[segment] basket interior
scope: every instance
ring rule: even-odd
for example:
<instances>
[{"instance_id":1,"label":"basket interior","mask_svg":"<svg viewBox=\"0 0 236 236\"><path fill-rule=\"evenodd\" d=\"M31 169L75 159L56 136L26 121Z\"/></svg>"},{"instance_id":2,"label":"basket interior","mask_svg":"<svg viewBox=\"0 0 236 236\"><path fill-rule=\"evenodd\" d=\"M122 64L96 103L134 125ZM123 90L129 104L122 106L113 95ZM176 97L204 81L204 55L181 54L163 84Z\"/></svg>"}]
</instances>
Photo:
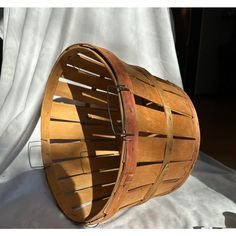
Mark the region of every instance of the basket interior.
<instances>
[{"instance_id":1,"label":"basket interior","mask_svg":"<svg viewBox=\"0 0 236 236\"><path fill-rule=\"evenodd\" d=\"M52 87L50 101L43 101L51 103L50 116L48 120L48 124L42 123L48 126L49 141L49 155L52 165L47 170L47 176L55 197L56 197L62 210L79 222L87 221L100 212L107 202L111 194L117 179L121 159L122 141L114 132L119 132L122 128L122 119L120 109L120 99L114 87L115 84L114 75L108 66L98 54L89 49L79 47L68 51L59 61L62 71L57 79L57 83ZM47 86L50 87L50 80Z\"/></svg>"}]
</instances>

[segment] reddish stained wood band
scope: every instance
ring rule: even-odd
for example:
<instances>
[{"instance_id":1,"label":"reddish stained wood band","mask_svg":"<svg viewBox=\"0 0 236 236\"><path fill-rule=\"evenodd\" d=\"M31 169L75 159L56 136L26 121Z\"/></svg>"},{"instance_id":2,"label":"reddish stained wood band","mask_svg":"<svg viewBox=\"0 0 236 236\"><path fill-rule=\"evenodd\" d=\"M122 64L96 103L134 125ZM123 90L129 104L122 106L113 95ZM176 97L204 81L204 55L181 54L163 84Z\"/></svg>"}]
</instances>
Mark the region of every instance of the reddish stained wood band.
<instances>
[{"instance_id":1,"label":"reddish stained wood band","mask_svg":"<svg viewBox=\"0 0 236 236\"><path fill-rule=\"evenodd\" d=\"M122 96L122 103L124 115L124 128L127 135L128 133L127 140L129 140L124 142L125 147L125 151L124 158L122 165L122 171L117 181L117 188L115 185L115 193L103 211L104 211L105 215L102 221L103 221L115 214L119 209L121 203L125 196L126 192L128 189L128 185L132 180L135 172L136 166L136 158L138 129L137 127L135 102L133 94L131 93L132 89L132 84L127 73L125 71L123 64L114 54L107 50L103 48L96 48L93 46L87 44L82 46L85 46L97 50L103 56L106 61L111 67L114 73L117 80L117 85L124 85L130 91L125 91L121 92ZM99 223L99 218L97 221L92 219L91 222Z\"/></svg>"}]
</instances>

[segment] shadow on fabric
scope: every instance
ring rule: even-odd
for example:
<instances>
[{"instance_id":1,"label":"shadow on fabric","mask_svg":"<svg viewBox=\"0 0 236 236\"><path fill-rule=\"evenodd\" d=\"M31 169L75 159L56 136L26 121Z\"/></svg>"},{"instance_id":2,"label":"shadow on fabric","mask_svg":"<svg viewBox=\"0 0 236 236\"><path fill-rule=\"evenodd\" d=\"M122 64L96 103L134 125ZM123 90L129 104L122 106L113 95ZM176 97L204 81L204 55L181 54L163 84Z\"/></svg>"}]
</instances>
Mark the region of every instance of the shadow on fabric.
<instances>
[{"instance_id":1,"label":"shadow on fabric","mask_svg":"<svg viewBox=\"0 0 236 236\"><path fill-rule=\"evenodd\" d=\"M236 213L230 212L223 212L223 216L225 217L225 224L226 228L236 228Z\"/></svg>"},{"instance_id":2,"label":"shadow on fabric","mask_svg":"<svg viewBox=\"0 0 236 236\"><path fill-rule=\"evenodd\" d=\"M200 152L198 160L194 169L192 173L192 175L205 184L210 188L223 195L234 202L236 202L236 193L231 186L235 185L236 179L236 173L234 170L227 167L212 158L201 152Z\"/></svg>"}]
</instances>

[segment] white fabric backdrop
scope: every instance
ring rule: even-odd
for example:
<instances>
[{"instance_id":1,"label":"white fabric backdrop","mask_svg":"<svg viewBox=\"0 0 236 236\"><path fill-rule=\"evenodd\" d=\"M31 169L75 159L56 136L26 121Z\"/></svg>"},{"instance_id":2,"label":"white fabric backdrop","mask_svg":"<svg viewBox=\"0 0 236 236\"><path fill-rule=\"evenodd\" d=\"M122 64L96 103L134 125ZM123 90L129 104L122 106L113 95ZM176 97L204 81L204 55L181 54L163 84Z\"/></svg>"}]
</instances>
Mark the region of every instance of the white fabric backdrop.
<instances>
[{"instance_id":1,"label":"white fabric backdrop","mask_svg":"<svg viewBox=\"0 0 236 236\"><path fill-rule=\"evenodd\" d=\"M0 224L0 228L12 227L71 228L79 227L66 219L56 206L45 180L43 170L31 170L27 160L28 153L27 142L34 140L40 140L40 126L39 113L45 84L51 68L56 58L64 48L74 43L83 42L93 43L111 50L126 62L144 67L152 73L164 79L168 79L178 85L182 86L176 55L169 11L168 9L25 9L4 9L4 19L0 32L2 32L4 42L3 61L0 83L0 174ZM202 154L193 174L182 188L171 194L160 198L154 199L140 206L121 212L108 222L98 227L103 228L189 228L200 225L225 227L229 226L228 219L235 219L233 214L236 210L235 199L236 201L235 190L236 176L235 172L214 162L208 163L210 159ZM40 146L32 148L31 157L36 165L40 159Z\"/></svg>"},{"instance_id":2,"label":"white fabric backdrop","mask_svg":"<svg viewBox=\"0 0 236 236\"><path fill-rule=\"evenodd\" d=\"M182 85L174 47L174 42L171 28L169 10L165 9L83 9L21 9L5 9L4 14L3 37L4 41L2 70L0 82L1 91L0 96L0 173L9 165L23 147L33 130L39 117L39 111L45 84L53 64L58 55L67 47L72 44L80 42L86 42L95 44L106 48L112 51L125 61L129 63L142 66L159 77L170 80L181 86Z\"/></svg>"}]
</instances>

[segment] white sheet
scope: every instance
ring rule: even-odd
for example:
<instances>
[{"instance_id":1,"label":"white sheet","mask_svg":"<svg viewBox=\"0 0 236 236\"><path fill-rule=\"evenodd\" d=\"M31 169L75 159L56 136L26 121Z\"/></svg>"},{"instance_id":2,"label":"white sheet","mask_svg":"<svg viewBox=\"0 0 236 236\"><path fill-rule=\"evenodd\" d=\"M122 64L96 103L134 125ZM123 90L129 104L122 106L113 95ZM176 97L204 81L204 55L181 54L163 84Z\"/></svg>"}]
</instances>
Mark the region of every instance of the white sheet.
<instances>
[{"instance_id":1,"label":"white sheet","mask_svg":"<svg viewBox=\"0 0 236 236\"><path fill-rule=\"evenodd\" d=\"M53 63L62 50L73 43L82 42L87 42L102 46L112 51L122 59L129 63L141 66L158 76L182 86L174 45L169 13L169 9L5 9L3 29L4 47L2 72L0 82L0 157L0 187L0 228L75 228L80 227L65 218L55 204L45 180L43 170L34 170L30 169L27 158L28 154L27 142L40 139L39 111L45 84ZM225 227L225 218L234 219L233 214L236 210L235 201L235 172L210 161L203 153L191 177L180 189L173 193L163 197L154 199L142 205L120 212L107 223L102 224L99 228L190 228L201 225ZM40 147L34 147L30 154L35 165L40 159Z\"/></svg>"},{"instance_id":2,"label":"white sheet","mask_svg":"<svg viewBox=\"0 0 236 236\"><path fill-rule=\"evenodd\" d=\"M23 147L30 136L37 122L45 84L53 64L58 55L67 47L72 44L80 42L86 42L107 48L128 63L142 66L159 77L170 80L181 86L182 86L175 50L173 37L170 20L169 9L128 9L91 8L53 9L29 9L4 9L4 15L3 36L4 40L2 74L1 72L0 87L1 88L0 99L0 174L9 165Z\"/></svg>"},{"instance_id":3,"label":"white sheet","mask_svg":"<svg viewBox=\"0 0 236 236\"><path fill-rule=\"evenodd\" d=\"M217 162L205 154L201 153L193 172L184 185L174 192L165 196L154 198L144 204L125 210L121 211L108 221L95 228L192 228L201 226L208 227L232 227L236 228L236 188L236 171L230 169ZM64 216L58 208L51 194L46 181L43 170L31 170L28 164L27 149L26 146L5 173L1 175L0 194L0 228L81 228L81 226L73 223ZM39 164L40 152L40 148L35 147L32 149L33 165ZM33 136L38 136L35 132Z\"/></svg>"}]
</instances>

